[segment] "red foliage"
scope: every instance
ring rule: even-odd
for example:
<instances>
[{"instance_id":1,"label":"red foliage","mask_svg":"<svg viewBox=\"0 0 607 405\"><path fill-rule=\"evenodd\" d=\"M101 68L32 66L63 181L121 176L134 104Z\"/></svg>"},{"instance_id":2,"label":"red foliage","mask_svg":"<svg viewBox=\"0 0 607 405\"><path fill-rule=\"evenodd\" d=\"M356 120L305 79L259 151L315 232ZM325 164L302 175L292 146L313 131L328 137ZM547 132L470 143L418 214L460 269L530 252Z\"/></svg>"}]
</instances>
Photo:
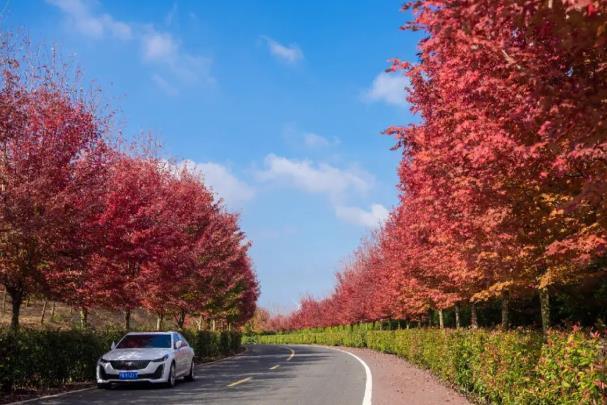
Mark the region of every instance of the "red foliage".
<instances>
[{"instance_id":1,"label":"red foliage","mask_svg":"<svg viewBox=\"0 0 607 405\"><path fill-rule=\"evenodd\" d=\"M372 246L363 246L365 261L359 256L338 275L338 286L330 298L319 301L306 299L289 320L289 327L317 326L390 318L417 318L429 308L444 309L458 303L490 299L508 294L519 297L563 285L585 283L605 275L607 236L606 206L607 172L607 3L600 1L527 1L470 1L441 0L410 2L405 6L415 17L403 28L427 32L427 38L420 42L418 64L395 60L390 70L405 73L411 84L408 98L421 123L386 130L396 138L403 155L400 167L400 203Z\"/></svg>"},{"instance_id":2,"label":"red foliage","mask_svg":"<svg viewBox=\"0 0 607 405\"><path fill-rule=\"evenodd\" d=\"M0 280L11 297L13 305L12 327L17 328L21 302L29 294L38 293L83 309L100 306L124 310L127 316L133 308L145 307L161 316L176 314L179 325L183 326L186 314L198 314L234 325L241 325L253 315L259 293L258 285L248 253L249 245L239 227L237 216L227 212L198 176L185 170L179 171L165 161L149 157L132 157L109 148L106 134L108 126L95 109L76 93L63 85L49 66L42 63L34 75L22 71L19 60L15 59L7 42L0 46L0 68L2 75L0 86L0 195Z\"/></svg>"}]
</instances>

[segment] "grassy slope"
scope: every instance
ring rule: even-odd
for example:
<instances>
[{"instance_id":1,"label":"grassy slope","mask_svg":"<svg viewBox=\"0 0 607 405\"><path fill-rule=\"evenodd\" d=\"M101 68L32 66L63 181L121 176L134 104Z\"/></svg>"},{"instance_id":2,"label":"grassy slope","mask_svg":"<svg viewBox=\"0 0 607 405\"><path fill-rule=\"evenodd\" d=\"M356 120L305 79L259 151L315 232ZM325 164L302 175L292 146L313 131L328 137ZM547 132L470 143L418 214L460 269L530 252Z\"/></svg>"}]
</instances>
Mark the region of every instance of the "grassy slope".
<instances>
[{"instance_id":1,"label":"grassy slope","mask_svg":"<svg viewBox=\"0 0 607 405\"><path fill-rule=\"evenodd\" d=\"M31 298L28 302L24 302L21 308L20 325L31 328L39 328L44 327L51 328L70 329L80 325L80 317L79 310L58 302L55 303L55 313L53 319L51 319L51 312L53 303L49 301L47 305L44 323L41 323L41 317L44 301L40 299ZM96 329L104 329L110 327L119 327L123 325L123 313L119 311L112 311L97 309L93 309L89 314L89 324ZM131 325L133 329L146 329L151 330L155 329L156 323L156 317L144 310L135 310L131 316ZM7 328L10 324L12 307L9 296L2 303L3 292L0 290L0 328ZM170 319L164 320L164 328L168 329L175 328L175 323Z\"/></svg>"}]
</instances>

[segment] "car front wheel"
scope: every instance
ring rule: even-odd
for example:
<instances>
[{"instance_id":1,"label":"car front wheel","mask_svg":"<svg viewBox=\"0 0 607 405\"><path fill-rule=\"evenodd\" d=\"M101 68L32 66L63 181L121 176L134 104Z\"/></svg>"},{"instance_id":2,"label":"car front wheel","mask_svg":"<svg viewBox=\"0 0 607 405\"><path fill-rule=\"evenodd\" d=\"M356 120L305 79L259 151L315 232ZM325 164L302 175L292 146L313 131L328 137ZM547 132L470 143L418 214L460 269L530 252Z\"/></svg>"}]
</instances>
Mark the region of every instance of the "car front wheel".
<instances>
[{"instance_id":1,"label":"car front wheel","mask_svg":"<svg viewBox=\"0 0 607 405\"><path fill-rule=\"evenodd\" d=\"M175 363L171 363L170 369L169 370L169 374L167 378L166 386L169 388L171 388L175 387L176 383L175 368Z\"/></svg>"},{"instance_id":2,"label":"car front wheel","mask_svg":"<svg viewBox=\"0 0 607 405\"><path fill-rule=\"evenodd\" d=\"M185 376L185 380L188 381L194 381L195 378L194 373L194 362L192 359L191 364L189 374Z\"/></svg>"}]
</instances>

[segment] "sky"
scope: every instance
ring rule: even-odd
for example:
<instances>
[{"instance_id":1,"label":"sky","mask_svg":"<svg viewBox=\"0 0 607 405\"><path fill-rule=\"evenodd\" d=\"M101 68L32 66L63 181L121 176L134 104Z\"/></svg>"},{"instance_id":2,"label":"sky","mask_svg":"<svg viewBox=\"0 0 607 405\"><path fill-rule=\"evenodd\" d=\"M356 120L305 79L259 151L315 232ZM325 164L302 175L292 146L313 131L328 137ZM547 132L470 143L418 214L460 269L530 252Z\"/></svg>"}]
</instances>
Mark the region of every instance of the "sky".
<instances>
[{"instance_id":1,"label":"sky","mask_svg":"<svg viewBox=\"0 0 607 405\"><path fill-rule=\"evenodd\" d=\"M400 152L390 150L395 141L381 133L386 127L414 122L405 100L405 80L401 75L384 73L392 57L415 62L419 34L399 30L409 16L400 10L402 1L362 1L172 1L0 0L0 22L2 29L27 34L36 46L53 48L83 71L84 80L103 89L103 99L117 111L116 125L128 138L149 132L162 143L162 156L184 162L202 172L206 183L223 198L228 209L240 213L241 226L252 243L251 254L261 287L260 305L281 313L293 309L304 294L320 297L331 293L337 272L362 239L380 225L397 202L397 168Z\"/></svg>"}]
</instances>

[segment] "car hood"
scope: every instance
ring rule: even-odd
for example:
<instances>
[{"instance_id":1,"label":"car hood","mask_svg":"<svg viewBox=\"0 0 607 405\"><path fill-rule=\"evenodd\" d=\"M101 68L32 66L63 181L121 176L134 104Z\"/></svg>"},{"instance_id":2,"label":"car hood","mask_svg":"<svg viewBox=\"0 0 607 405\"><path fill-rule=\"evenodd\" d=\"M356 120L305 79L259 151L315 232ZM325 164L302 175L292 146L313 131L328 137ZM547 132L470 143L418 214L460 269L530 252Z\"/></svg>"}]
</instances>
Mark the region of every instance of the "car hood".
<instances>
[{"instance_id":1,"label":"car hood","mask_svg":"<svg viewBox=\"0 0 607 405\"><path fill-rule=\"evenodd\" d=\"M160 358L167 354L168 354L172 351L167 348L146 348L144 349L115 349L104 354L102 357L106 360L112 361L113 360L152 360Z\"/></svg>"}]
</instances>

